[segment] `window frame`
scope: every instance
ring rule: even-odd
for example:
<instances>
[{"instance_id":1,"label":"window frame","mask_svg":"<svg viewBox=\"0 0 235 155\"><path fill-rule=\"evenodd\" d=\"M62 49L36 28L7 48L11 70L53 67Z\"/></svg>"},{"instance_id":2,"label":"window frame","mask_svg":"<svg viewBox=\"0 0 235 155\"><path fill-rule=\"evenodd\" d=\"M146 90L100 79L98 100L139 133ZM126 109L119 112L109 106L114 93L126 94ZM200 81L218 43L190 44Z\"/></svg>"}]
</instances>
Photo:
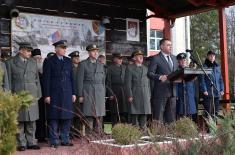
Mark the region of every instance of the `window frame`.
<instances>
[{"instance_id":1,"label":"window frame","mask_svg":"<svg viewBox=\"0 0 235 155\"><path fill-rule=\"evenodd\" d=\"M147 50L152 51L160 51L160 47L159 47L158 43L162 38L163 40L163 31L158 29L150 29L149 34L149 49ZM151 46L151 40L154 40L154 45L155 49L152 49ZM156 34L160 33L158 32L162 33L162 36L160 37ZM151 36L151 32L154 31L154 37Z\"/></svg>"}]
</instances>

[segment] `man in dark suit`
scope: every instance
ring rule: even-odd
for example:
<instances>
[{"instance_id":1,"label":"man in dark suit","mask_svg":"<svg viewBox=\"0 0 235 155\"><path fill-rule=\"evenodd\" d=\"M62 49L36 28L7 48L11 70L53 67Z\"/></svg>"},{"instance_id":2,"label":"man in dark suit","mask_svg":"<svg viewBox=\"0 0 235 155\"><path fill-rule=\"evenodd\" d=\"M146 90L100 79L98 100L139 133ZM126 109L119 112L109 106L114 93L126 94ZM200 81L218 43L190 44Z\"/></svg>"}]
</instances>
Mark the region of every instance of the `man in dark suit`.
<instances>
[{"instance_id":1,"label":"man in dark suit","mask_svg":"<svg viewBox=\"0 0 235 155\"><path fill-rule=\"evenodd\" d=\"M49 136L51 147L57 147L59 144L59 138L60 136L62 146L74 146L69 140L69 136L71 121L73 117L73 107L72 102L75 102L76 98L74 89L73 89L72 66L71 60L67 57L65 57L67 42L66 40L61 40L53 44L55 46L55 50L56 54L48 58L44 61L43 68L43 79L44 89L45 103L47 103L47 118L49 121Z\"/></svg>"},{"instance_id":2,"label":"man in dark suit","mask_svg":"<svg viewBox=\"0 0 235 155\"><path fill-rule=\"evenodd\" d=\"M152 58L148 69L148 77L153 80L154 80L154 90L153 96L154 94L153 109L153 119L163 121L167 123L173 122L175 120L176 116L176 100L174 90L174 85L168 81L168 80L167 76L178 68L178 65L177 60L175 56L171 54L172 46L172 44L170 40L166 39L162 39L160 42L160 46L161 52L157 55Z\"/></svg>"}]
</instances>

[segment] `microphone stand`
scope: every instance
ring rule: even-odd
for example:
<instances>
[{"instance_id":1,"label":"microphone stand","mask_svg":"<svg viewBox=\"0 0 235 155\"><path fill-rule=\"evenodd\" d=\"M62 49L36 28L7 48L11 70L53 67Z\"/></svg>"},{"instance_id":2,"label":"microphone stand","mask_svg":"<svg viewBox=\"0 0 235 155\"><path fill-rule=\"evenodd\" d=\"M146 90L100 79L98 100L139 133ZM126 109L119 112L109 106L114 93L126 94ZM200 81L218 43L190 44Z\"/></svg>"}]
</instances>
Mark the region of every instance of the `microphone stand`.
<instances>
[{"instance_id":1,"label":"microphone stand","mask_svg":"<svg viewBox=\"0 0 235 155\"><path fill-rule=\"evenodd\" d=\"M209 79L211 88L212 96L212 102L209 104L211 104L210 107L210 114L211 112L211 108L213 108L213 113L215 117L215 111L214 96L214 89L219 92L218 88L216 87L214 83L210 77L206 72L204 68L201 60L197 51L195 51L195 52L200 63L199 64L191 53L190 58L194 64L195 62L203 72L205 76Z\"/></svg>"}]
</instances>

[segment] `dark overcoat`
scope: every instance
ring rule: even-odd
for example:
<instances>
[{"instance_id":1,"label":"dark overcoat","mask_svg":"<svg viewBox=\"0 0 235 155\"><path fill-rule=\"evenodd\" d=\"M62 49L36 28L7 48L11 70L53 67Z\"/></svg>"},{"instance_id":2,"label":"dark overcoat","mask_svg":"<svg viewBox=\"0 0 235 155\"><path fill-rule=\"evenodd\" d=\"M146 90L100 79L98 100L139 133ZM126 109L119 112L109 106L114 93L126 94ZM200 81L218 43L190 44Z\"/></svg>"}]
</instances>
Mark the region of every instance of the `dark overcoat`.
<instances>
[{"instance_id":1,"label":"dark overcoat","mask_svg":"<svg viewBox=\"0 0 235 155\"><path fill-rule=\"evenodd\" d=\"M79 85L77 85L78 79L78 72L79 66L75 66L73 63L72 67L73 79L73 87L75 91L76 95L77 94L77 90L78 90L77 86ZM78 99L77 97L75 104L74 102L73 107L75 115L73 116L78 117L79 114L81 109L81 105L78 101Z\"/></svg>"},{"instance_id":2,"label":"dark overcoat","mask_svg":"<svg viewBox=\"0 0 235 155\"><path fill-rule=\"evenodd\" d=\"M110 88L111 88L117 99L118 104L114 101L115 102L110 102L110 109L111 113L118 113L117 108L118 106L119 113L124 113L128 112L126 95L125 90L125 76L126 66L124 65L116 66L118 65L113 64L108 68L107 72L106 81L106 85Z\"/></svg>"},{"instance_id":3,"label":"dark overcoat","mask_svg":"<svg viewBox=\"0 0 235 155\"><path fill-rule=\"evenodd\" d=\"M44 96L49 98L50 96L51 100L50 104L47 104L47 119L70 119L72 118L74 114L73 115L72 95L76 95L73 87L72 68L72 64L70 58L63 56L63 60L59 60L58 56L56 55L55 55L51 57L46 59L45 60L43 66L43 76Z\"/></svg>"},{"instance_id":4,"label":"dark overcoat","mask_svg":"<svg viewBox=\"0 0 235 155\"><path fill-rule=\"evenodd\" d=\"M176 104L177 110L177 114L182 115L187 114L185 115L191 114L195 114L197 112L195 100L195 85L194 81L191 81L183 83L179 83L176 85L177 95L177 106Z\"/></svg>"},{"instance_id":5,"label":"dark overcoat","mask_svg":"<svg viewBox=\"0 0 235 155\"><path fill-rule=\"evenodd\" d=\"M218 92L214 87L213 89L214 97L220 97L220 92L224 91L224 85L221 72L220 66L216 63L214 63L214 65L212 67L207 65L207 63L204 63L203 67L207 68L211 68L212 70L212 74L209 74L209 76L212 81L218 90ZM198 86L200 86L200 90L202 93L207 91L208 92L208 96L212 97L212 92L211 83L209 79L204 75L200 75L199 78L200 85Z\"/></svg>"}]
</instances>

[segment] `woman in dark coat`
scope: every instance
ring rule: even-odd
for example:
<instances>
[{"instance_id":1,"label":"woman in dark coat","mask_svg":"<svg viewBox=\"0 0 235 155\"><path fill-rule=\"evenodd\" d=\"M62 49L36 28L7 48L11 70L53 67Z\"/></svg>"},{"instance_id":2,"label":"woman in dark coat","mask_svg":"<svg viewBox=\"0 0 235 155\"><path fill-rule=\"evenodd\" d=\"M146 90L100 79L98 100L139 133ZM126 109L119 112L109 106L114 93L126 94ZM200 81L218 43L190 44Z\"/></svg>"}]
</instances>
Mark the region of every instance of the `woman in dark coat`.
<instances>
[{"instance_id":1,"label":"woman in dark coat","mask_svg":"<svg viewBox=\"0 0 235 155\"><path fill-rule=\"evenodd\" d=\"M182 83L177 83L176 89L177 95L177 115L180 116L187 116L192 117L193 114L196 114L197 110L196 112L195 94L195 86L194 81L190 81ZM182 69L186 67L187 66L187 62L186 57L187 57L185 53L181 53L177 55L177 59L179 64L179 69Z\"/></svg>"}]
</instances>

